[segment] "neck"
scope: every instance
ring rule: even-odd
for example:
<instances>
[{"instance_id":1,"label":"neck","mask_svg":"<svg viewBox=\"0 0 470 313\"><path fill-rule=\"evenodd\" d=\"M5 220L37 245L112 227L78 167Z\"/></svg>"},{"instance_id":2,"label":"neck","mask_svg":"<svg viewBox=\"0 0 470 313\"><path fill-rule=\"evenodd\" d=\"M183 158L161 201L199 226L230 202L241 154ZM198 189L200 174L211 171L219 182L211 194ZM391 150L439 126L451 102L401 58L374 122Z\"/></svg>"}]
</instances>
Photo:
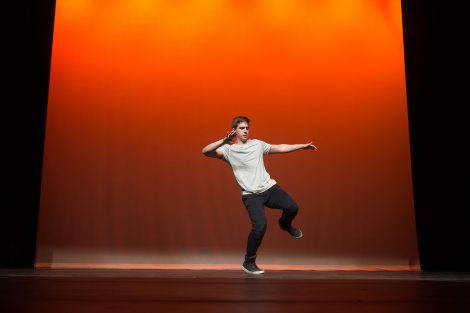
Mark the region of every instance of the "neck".
<instances>
[{"instance_id":1,"label":"neck","mask_svg":"<svg viewBox=\"0 0 470 313\"><path fill-rule=\"evenodd\" d=\"M241 145L245 144L248 140L248 139L244 141L240 140L242 139L236 138L235 144L240 145Z\"/></svg>"}]
</instances>

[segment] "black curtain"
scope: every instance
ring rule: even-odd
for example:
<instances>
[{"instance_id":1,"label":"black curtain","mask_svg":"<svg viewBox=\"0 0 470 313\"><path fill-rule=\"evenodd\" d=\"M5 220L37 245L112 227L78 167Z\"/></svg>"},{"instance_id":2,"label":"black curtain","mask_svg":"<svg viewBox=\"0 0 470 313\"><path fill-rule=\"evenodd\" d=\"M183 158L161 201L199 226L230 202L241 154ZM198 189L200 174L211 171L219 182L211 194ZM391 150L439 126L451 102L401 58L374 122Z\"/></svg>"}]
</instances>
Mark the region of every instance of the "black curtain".
<instances>
[{"instance_id":1,"label":"black curtain","mask_svg":"<svg viewBox=\"0 0 470 313\"><path fill-rule=\"evenodd\" d=\"M51 0L36 1L32 0L16 0L3 3L2 16L6 33L2 38L2 75L2 105L5 113L1 115L4 128L4 136L2 173L3 183L1 202L2 210L0 221L0 268L32 268L34 263L39 204L40 187L45 131L47 101L52 42L55 2Z\"/></svg>"},{"instance_id":2,"label":"black curtain","mask_svg":"<svg viewBox=\"0 0 470 313\"><path fill-rule=\"evenodd\" d=\"M466 212L470 206L465 185L468 177L466 144L468 140L465 135L468 131L464 111L469 102L464 94L463 79L463 70L464 55L463 42L468 35L462 36L464 31L459 12L464 12L462 6L453 2L437 1L412 1L402 0L406 75L414 194L418 241L421 267L425 271L468 271L470 267L470 258L466 256L469 244L470 230Z\"/></svg>"}]
</instances>

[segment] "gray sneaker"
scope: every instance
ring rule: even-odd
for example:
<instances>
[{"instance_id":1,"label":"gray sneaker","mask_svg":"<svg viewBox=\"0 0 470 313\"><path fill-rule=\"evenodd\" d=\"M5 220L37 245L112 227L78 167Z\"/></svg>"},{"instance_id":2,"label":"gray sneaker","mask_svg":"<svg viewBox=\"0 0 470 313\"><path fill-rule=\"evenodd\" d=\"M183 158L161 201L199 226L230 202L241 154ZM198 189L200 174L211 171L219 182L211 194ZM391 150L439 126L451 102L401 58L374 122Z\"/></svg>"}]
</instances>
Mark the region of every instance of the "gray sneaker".
<instances>
[{"instance_id":1,"label":"gray sneaker","mask_svg":"<svg viewBox=\"0 0 470 313\"><path fill-rule=\"evenodd\" d=\"M281 223L281 220L279 220L279 224L280 228L287 232L292 236L296 238L301 238L303 235L302 231L300 229L296 228L291 225L285 225Z\"/></svg>"},{"instance_id":2,"label":"gray sneaker","mask_svg":"<svg viewBox=\"0 0 470 313\"><path fill-rule=\"evenodd\" d=\"M264 274L264 270L262 270L259 268L257 266L255 262L249 262L245 261L242 266L242 268L246 273L253 274L257 275Z\"/></svg>"},{"instance_id":3,"label":"gray sneaker","mask_svg":"<svg viewBox=\"0 0 470 313\"><path fill-rule=\"evenodd\" d=\"M252 255L254 256L245 256L245 260L242 266L242 268L246 273L258 275L264 273L264 271L257 267L256 263L255 263L257 255Z\"/></svg>"}]
</instances>

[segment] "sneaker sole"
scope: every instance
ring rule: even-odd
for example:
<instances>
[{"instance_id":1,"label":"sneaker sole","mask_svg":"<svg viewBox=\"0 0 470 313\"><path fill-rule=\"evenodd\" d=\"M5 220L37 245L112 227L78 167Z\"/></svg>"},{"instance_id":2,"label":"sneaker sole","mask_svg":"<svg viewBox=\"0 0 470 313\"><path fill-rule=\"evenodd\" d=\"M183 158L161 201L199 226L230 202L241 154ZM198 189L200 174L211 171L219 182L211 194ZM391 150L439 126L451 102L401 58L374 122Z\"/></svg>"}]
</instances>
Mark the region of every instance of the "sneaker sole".
<instances>
[{"instance_id":1,"label":"sneaker sole","mask_svg":"<svg viewBox=\"0 0 470 313\"><path fill-rule=\"evenodd\" d=\"M255 275L259 275L264 274L264 270L257 271L253 272L248 270L242 266L242 268L246 273Z\"/></svg>"}]
</instances>

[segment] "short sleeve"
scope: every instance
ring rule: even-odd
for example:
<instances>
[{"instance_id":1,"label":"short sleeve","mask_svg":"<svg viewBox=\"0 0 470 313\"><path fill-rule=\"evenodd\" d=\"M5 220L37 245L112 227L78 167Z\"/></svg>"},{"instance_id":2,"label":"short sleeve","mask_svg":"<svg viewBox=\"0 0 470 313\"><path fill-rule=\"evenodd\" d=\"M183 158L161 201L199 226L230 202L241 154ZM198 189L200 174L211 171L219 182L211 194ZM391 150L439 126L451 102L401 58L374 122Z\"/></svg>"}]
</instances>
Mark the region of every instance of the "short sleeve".
<instances>
[{"instance_id":1,"label":"short sleeve","mask_svg":"<svg viewBox=\"0 0 470 313\"><path fill-rule=\"evenodd\" d=\"M263 141L259 140L259 141L261 144L263 152L263 154L268 154L270 150L271 146L272 145Z\"/></svg>"},{"instance_id":2,"label":"short sleeve","mask_svg":"<svg viewBox=\"0 0 470 313\"><path fill-rule=\"evenodd\" d=\"M228 161L228 149L227 144L225 144L219 147L219 149L221 149L223 153L223 159Z\"/></svg>"}]
</instances>

